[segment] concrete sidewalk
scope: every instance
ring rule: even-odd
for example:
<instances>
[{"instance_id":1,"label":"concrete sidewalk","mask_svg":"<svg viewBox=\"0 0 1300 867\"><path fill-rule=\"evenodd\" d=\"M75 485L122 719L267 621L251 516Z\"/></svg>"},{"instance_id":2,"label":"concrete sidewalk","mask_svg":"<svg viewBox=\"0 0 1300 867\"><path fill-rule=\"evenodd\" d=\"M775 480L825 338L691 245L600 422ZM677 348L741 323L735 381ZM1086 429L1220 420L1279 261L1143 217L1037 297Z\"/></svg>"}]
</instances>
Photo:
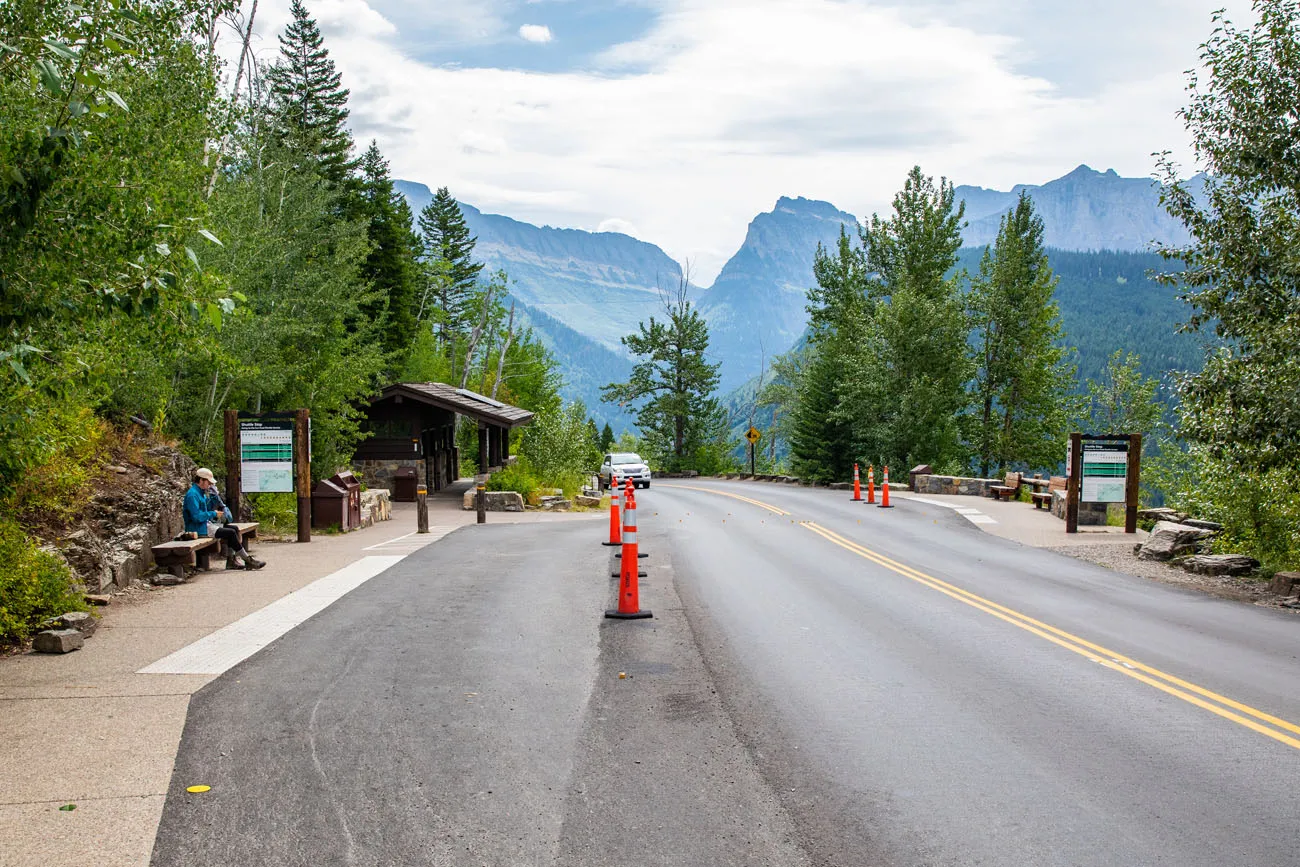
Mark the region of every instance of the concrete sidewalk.
<instances>
[{"instance_id":1,"label":"concrete sidewalk","mask_svg":"<svg viewBox=\"0 0 1300 867\"><path fill-rule=\"evenodd\" d=\"M63 656L29 654L0 660L0 867L118 867L147 866L192 694L217 675L141 674L138 670L324 577L368 557L403 557L476 520L474 512L461 511L461 495L471 482L464 480L430 499L430 534L416 535L415 504L394 504L393 520L342 536L314 536L310 545L264 542L253 550L269 564L259 572L213 570L195 575L188 584L122 593L102 613L100 627L82 650ZM602 515L516 514L489 513L490 523L594 519Z\"/></svg>"},{"instance_id":2,"label":"concrete sidewalk","mask_svg":"<svg viewBox=\"0 0 1300 867\"><path fill-rule=\"evenodd\" d=\"M1011 502L994 500L987 497L952 495L897 493L891 492L892 497L937 505L954 510L986 532L1033 547L1050 548L1102 544L1131 545L1147 538L1147 532L1139 529L1135 535L1124 534L1122 527L1100 526L1080 526L1077 534L1066 534L1065 522L1044 509L1036 509L1032 504L1016 501Z\"/></svg>"}]
</instances>

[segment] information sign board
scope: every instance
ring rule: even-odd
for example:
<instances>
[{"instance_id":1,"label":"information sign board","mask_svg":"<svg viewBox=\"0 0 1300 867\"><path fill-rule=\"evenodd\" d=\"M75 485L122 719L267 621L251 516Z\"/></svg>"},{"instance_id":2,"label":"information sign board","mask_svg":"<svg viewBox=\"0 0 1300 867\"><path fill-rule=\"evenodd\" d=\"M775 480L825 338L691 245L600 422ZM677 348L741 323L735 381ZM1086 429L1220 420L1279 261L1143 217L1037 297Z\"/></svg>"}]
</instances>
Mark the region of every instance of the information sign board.
<instances>
[{"instance_id":1,"label":"information sign board","mask_svg":"<svg viewBox=\"0 0 1300 867\"><path fill-rule=\"evenodd\" d=\"M239 423L242 489L246 493L294 492L294 472L293 445L294 423L292 419L241 419Z\"/></svg>"},{"instance_id":2,"label":"information sign board","mask_svg":"<svg viewBox=\"0 0 1300 867\"><path fill-rule=\"evenodd\" d=\"M1122 503L1126 501L1129 448L1129 440L1092 440L1082 442L1081 502L1102 503Z\"/></svg>"}]
</instances>

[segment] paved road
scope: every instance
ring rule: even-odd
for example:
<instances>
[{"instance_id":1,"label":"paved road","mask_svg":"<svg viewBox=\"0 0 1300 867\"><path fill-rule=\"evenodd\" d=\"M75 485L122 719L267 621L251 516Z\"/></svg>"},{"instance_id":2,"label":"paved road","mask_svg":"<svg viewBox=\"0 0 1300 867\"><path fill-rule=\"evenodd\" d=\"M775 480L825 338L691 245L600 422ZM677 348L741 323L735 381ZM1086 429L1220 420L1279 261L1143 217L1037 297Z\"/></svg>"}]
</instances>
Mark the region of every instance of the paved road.
<instances>
[{"instance_id":1,"label":"paved road","mask_svg":"<svg viewBox=\"0 0 1300 867\"><path fill-rule=\"evenodd\" d=\"M844 493L756 484L694 481L659 483L639 496L642 542L650 553L641 598L654 620L614 623L599 616L614 599L602 523L467 527L365 585L195 695L153 857L156 865L280 864L618 865L1300 865L1300 725L1300 646L1300 619L1127 577L985 535L947 510L902 501L890 512L850 503ZM213 786L202 796L184 792L195 782Z\"/></svg>"},{"instance_id":2,"label":"paved road","mask_svg":"<svg viewBox=\"0 0 1300 867\"><path fill-rule=\"evenodd\" d=\"M1116 574L1053 553L1030 549L984 534L948 510L898 500L891 511L850 503L845 493L758 484L665 482L655 490L658 521L675 528L672 547L679 587L701 645L714 649L712 669L736 726L796 822L802 843L817 864L1140 865L1300 864L1300 740L1300 718L1300 619ZM747 497L790 514L780 514L735 496Z\"/></svg>"}]
</instances>

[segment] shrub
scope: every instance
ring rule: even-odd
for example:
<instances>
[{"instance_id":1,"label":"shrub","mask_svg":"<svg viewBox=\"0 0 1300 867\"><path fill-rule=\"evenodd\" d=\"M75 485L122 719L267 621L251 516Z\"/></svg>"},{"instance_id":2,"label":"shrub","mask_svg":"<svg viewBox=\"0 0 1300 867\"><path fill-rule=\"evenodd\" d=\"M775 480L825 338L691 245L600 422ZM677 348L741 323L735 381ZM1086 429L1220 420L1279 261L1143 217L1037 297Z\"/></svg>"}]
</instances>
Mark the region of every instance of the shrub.
<instances>
[{"instance_id":1,"label":"shrub","mask_svg":"<svg viewBox=\"0 0 1300 867\"><path fill-rule=\"evenodd\" d=\"M297 524L297 499L293 492L251 494L246 497L250 504L254 520L260 523L260 532L274 534L290 534L296 532Z\"/></svg>"},{"instance_id":2,"label":"shrub","mask_svg":"<svg viewBox=\"0 0 1300 867\"><path fill-rule=\"evenodd\" d=\"M533 472L530 465L526 460L520 459L515 463L491 475L486 484L486 490L493 491L513 491L521 494L525 501L529 501L543 485Z\"/></svg>"},{"instance_id":3,"label":"shrub","mask_svg":"<svg viewBox=\"0 0 1300 867\"><path fill-rule=\"evenodd\" d=\"M11 521L0 521L0 642L11 643L24 640L31 636L43 620L70 611L87 610L87 605L66 564L58 557L40 549L25 535L17 524Z\"/></svg>"}]
</instances>

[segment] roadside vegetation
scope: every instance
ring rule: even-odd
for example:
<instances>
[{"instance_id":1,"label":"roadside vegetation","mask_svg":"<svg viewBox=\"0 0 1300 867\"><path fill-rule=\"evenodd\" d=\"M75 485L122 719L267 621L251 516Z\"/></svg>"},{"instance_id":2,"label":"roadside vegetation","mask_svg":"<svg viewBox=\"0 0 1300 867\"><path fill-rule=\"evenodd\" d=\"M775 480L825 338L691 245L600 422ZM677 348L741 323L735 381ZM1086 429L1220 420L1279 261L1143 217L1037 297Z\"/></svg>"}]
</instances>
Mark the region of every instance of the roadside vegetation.
<instances>
[{"instance_id":1,"label":"roadside vegetation","mask_svg":"<svg viewBox=\"0 0 1300 867\"><path fill-rule=\"evenodd\" d=\"M0 641L16 640L43 618L70 609L79 597L60 558L38 551L49 538L49 512L73 516L105 458L100 442L146 426L203 464L221 466L223 411L312 410L314 474L327 477L351 459L365 398L397 379L444 380L541 413L559 411L559 378L550 355L512 313L508 274L481 274L459 207L446 188L417 216L394 190L386 159L374 142L359 146L347 129L349 93L311 16L298 0L273 61L259 62L248 47L257 5L244 12L235 0L93 0L87 3L12 0L0 5L0 242L0 531ZM258 518L277 524L283 503L257 502ZM476 462L477 437L465 430L460 443L468 464ZM236 45L237 63L223 67L216 46Z\"/></svg>"}]
</instances>

